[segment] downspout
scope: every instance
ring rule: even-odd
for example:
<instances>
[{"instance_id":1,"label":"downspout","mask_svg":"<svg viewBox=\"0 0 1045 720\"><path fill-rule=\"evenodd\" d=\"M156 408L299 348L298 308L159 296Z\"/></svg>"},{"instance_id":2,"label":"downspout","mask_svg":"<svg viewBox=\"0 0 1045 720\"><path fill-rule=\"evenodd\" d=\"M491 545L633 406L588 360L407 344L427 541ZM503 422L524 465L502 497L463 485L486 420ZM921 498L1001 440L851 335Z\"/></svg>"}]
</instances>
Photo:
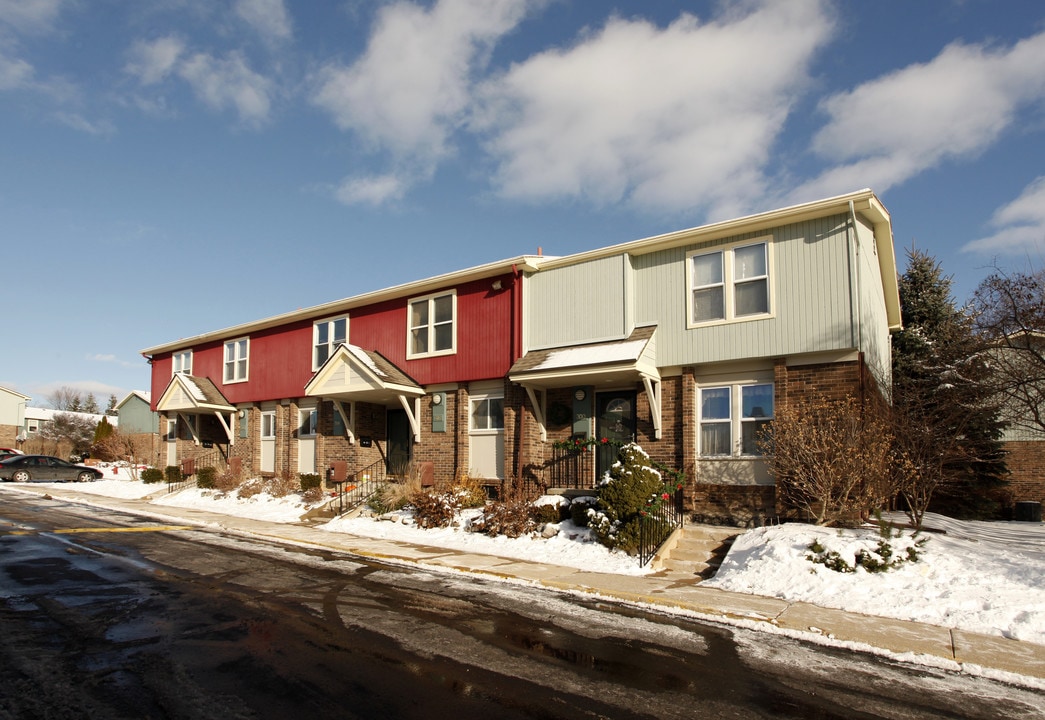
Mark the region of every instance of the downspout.
<instances>
[{"instance_id":1,"label":"downspout","mask_svg":"<svg viewBox=\"0 0 1045 720\"><path fill-rule=\"evenodd\" d=\"M861 322L862 318L861 301L859 287L859 254L858 241L856 237L856 220L854 204L850 199L849 204L849 217L847 221L847 252L849 268L850 320L851 345L859 351L861 347L862 333Z\"/></svg>"}]
</instances>

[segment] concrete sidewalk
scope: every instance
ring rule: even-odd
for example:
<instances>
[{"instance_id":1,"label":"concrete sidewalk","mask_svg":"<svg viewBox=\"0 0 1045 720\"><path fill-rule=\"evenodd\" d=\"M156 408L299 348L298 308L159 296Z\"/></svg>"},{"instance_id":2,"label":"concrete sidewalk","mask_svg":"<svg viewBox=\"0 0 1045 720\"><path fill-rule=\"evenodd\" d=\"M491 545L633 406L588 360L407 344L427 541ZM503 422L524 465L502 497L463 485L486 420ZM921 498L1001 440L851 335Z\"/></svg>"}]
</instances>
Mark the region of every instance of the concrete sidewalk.
<instances>
[{"instance_id":1,"label":"concrete sidewalk","mask_svg":"<svg viewBox=\"0 0 1045 720\"><path fill-rule=\"evenodd\" d=\"M773 598L729 592L701 586L698 574L665 569L642 577L588 572L566 567L479 554L320 530L306 524L275 523L185 508L152 505L149 501L101 496L50 486L39 488L39 492L57 499L189 524L219 528L279 542L343 552L377 560L409 563L421 566L529 582L555 590L591 594L616 601L674 610L680 609L714 620L798 636L822 642L857 644L872 652L877 649L899 654L923 655L1045 680L1045 646L919 623L864 615Z\"/></svg>"}]
</instances>

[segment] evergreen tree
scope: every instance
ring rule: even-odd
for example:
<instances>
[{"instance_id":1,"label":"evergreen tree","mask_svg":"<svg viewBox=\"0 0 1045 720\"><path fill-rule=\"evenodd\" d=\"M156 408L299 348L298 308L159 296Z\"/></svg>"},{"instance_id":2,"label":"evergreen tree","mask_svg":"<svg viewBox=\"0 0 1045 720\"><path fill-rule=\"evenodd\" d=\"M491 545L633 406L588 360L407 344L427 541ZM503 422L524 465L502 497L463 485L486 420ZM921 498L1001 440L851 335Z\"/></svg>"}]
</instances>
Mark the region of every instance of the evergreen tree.
<instances>
[{"instance_id":1,"label":"evergreen tree","mask_svg":"<svg viewBox=\"0 0 1045 720\"><path fill-rule=\"evenodd\" d=\"M86 413L95 414L99 414L99 409L97 401L93 393L88 393L82 407L81 411Z\"/></svg>"},{"instance_id":2,"label":"evergreen tree","mask_svg":"<svg viewBox=\"0 0 1045 720\"><path fill-rule=\"evenodd\" d=\"M118 401L116 396L112 394L109 399L107 407L105 411L105 415L110 416L117 416L118 414L116 408Z\"/></svg>"},{"instance_id":3,"label":"evergreen tree","mask_svg":"<svg viewBox=\"0 0 1045 720\"><path fill-rule=\"evenodd\" d=\"M920 487L905 495L912 504L916 495L931 510L959 517L994 517L1000 509L991 492L1003 484L1007 471L1000 439L1003 427L998 401L989 381L989 367L981 338L975 332L970 313L956 307L951 294L951 278L944 276L935 258L918 251L909 251L907 269L899 283L903 329L893 337L893 398L898 448L914 469Z\"/></svg>"}]
</instances>

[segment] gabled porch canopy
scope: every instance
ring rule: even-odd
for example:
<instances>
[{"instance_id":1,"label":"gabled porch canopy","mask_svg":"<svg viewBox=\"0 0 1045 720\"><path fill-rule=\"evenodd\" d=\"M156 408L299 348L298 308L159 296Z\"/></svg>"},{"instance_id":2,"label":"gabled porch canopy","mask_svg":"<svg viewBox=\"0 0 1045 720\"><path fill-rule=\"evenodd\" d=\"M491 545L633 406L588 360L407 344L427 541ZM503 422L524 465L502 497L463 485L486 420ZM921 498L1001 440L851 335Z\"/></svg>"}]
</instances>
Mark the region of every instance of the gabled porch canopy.
<instances>
[{"instance_id":1,"label":"gabled porch canopy","mask_svg":"<svg viewBox=\"0 0 1045 720\"><path fill-rule=\"evenodd\" d=\"M656 364L655 339L656 326L635 328L628 339L530 351L514 364L509 373L509 379L525 389L532 403L540 428L542 441L546 439L546 391L550 388L558 388L578 385L613 386L641 381L648 396L656 440L661 437L661 413L660 376Z\"/></svg>"},{"instance_id":2,"label":"gabled porch canopy","mask_svg":"<svg viewBox=\"0 0 1045 720\"><path fill-rule=\"evenodd\" d=\"M349 441L355 443L355 413L352 405L358 401L388 406L398 404L405 410L413 432L415 441L420 441L420 399L425 393L424 389L389 360L376 351L368 351L350 344L340 344L328 359L316 372L305 388L305 395L333 401L336 409L343 421Z\"/></svg>"},{"instance_id":3,"label":"gabled porch canopy","mask_svg":"<svg viewBox=\"0 0 1045 720\"><path fill-rule=\"evenodd\" d=\"M220 423L226 434L230 445L234 444L234 428L236 407L232 406L209 378L193 376L177 372L168 384L157 403L156 408L158 412L177 415L186 420L185 424L193 434L193 439L198 445L201 441L198 430L192 423L187 422L187 415L214 415Z\"/></svg>"}]
</instances>

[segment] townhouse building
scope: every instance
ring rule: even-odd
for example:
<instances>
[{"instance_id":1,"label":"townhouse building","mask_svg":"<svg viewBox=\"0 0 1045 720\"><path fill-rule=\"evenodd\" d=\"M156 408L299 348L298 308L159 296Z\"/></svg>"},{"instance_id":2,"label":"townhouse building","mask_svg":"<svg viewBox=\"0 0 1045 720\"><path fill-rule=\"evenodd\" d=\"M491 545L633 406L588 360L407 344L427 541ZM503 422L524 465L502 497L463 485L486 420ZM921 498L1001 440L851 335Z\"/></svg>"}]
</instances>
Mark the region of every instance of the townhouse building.
<instances>
[{"instance_id":1,"label":"townhouse building","mask_svg":"<svg viewBox=\"0 0 1045 720\"><path fill-rule=\"evenodd\" d=\"M508 480L542 488L557 484L563 446L590 452L591 463L574 464L572 481L592 485L609 468L615 443L637 440L655 459L686 471L686 501L691 514L710 521L753 523L778 514L773 483L758 448L758 434L787 399L811 393L868 395L886 392L890 384L890 332L901 325L890 215L871 190L854 193L562 257L523 256L442 275L152 347L142 351L151 363L153 409L159 413L168 465L190 456L224 463L250 474L323 473L333 465L352 476L376 466L395 475L419 465L433 482L469 474L495 484Z\"/></svg>"}]
</instances>

